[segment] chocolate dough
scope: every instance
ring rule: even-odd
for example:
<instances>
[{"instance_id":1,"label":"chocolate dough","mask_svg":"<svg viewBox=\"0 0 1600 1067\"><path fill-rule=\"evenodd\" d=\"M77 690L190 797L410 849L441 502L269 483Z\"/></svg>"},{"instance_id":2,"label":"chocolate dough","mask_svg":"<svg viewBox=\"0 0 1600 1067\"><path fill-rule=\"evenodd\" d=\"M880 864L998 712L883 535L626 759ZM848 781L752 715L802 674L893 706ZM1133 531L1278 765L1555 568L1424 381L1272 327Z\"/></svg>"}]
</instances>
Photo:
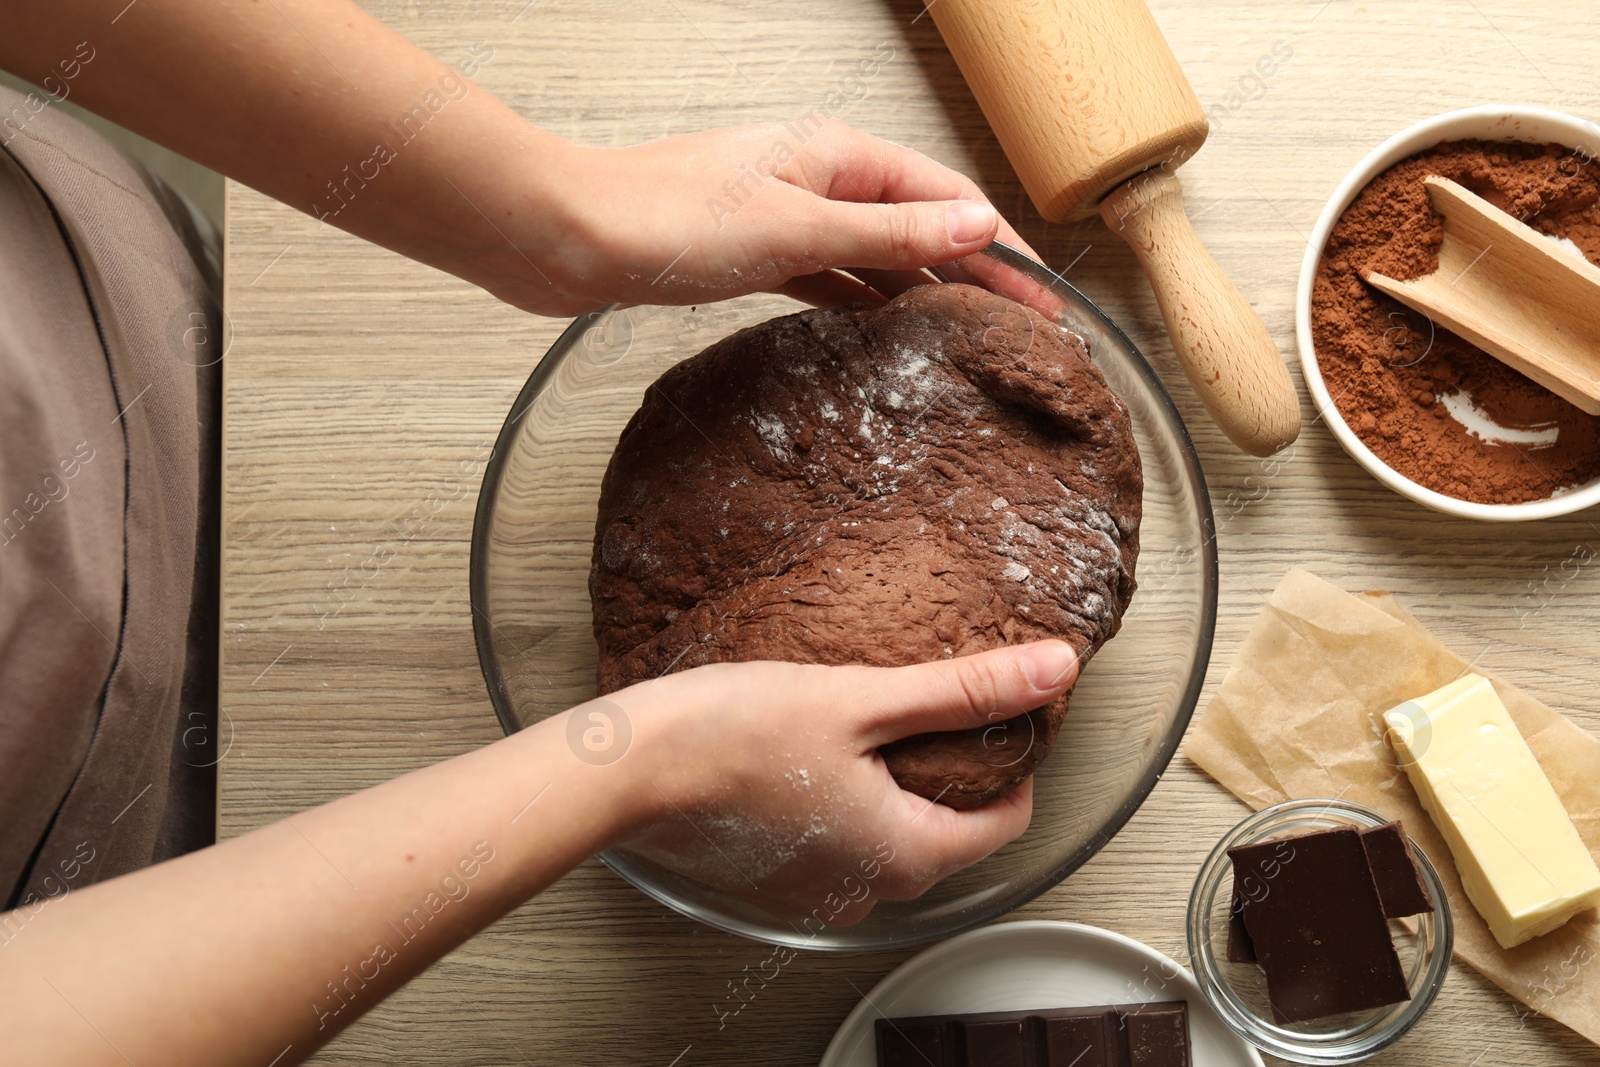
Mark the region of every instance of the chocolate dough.
<instances>
[{"instance_id":1,"label":"chocolate dough","mask_svg":"<svg viewBox=\"0 0 1600 1067\"><path fill-rule=\"evenodd\" d=\"M1083 342L1027 307L963 284L915 288L881 307L806 311L741 331L667 371L650 389L620 439L601 487L591 578L600 693L710 662L759 660L892 666L956 657L1049 636L1068 640L1084 662L1117 631L1134 589L1143 478L1127 411L1091 362ZM883 749L888 766L903 788L958 808L975 807L1007 792L1029 775L1052 744L1069 701L1065 697L994 727L910 737Z\"/></svg>"}]
</instances>

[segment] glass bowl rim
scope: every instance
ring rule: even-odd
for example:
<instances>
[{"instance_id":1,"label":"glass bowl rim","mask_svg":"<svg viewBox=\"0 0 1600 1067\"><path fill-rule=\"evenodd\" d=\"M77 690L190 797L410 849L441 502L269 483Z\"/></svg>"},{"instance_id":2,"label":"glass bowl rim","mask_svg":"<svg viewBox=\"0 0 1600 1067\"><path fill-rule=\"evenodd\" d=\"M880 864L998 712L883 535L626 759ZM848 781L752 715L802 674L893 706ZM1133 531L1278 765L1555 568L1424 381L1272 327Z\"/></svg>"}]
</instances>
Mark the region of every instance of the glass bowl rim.
<instances>
[{"instance_id":1,"label":"glass bowl rim","mask_svg":"<svg viewBox=\"0 0 1600 1067\"><path fill-rule=\"evenodd\" d=\"M1204 998L1223 1023L1251 1044L1278 1057L1300 1063L1332 1065L1350 1064L1368 1059L1403 1038L1431 1007L1449 972L1454 946L1454 918L1444 885L1428 855L1407 835L1435 910L1432 914L1431 955L1412 998L1387 1026L1339 1042L1310 1040L1318 1035L1301 1035L1269 1022L1236 1002L1231 985L1223 975L1211 940L1199 936L1201 924L1211 914L1227 863L1226 850L1256 831L1288 815L1315 810L1342 815L1359 825L1379 826L1392 820L1373 808L1336 798L1293 798L1251 813L1224 833L1201 864L1190 895L1186 919L1186 940L1191 966Z\"/></svg>"},{"instance_id":2,"label":"glass bowl rim","mask_svg":"<svg viewBox=\"0 0 1600 1067\"><path fill-rule=\"evenodd\" d=\"M1166 771L1192 719L1209 669L1218 611L1219 579L1214 513L1206 480L1191 436L1167 389L1139 348L1103 310L1053 269L997 240L973 256L988 256L1063 298L1074 312L1096 322L1132 358L1127 361L1155 399L1159 416L1174 430L1188 483L1193 487L1202 534L1200 579L1203 614L1195 648L1195 663L1171 727L1130 792L1091 835L1092 847L1078 849L1030 887L991 898L957 922L931 923L929 929L906 935L835 941L797 931L792 937L721 914L708 914L708 910L638 876L626 855L615 849L600 852L597 859L641 893L685 916L719 930L769 944L823 951L869 951L923 944L963 933L1010 913L1058 885L1097 854L1144 803ZM480 486L470 544L469 599L480 669L497 719L508 737L521 729L510 703L492 641L487 582L488 537L508 456L522 422L561 361L585 333L625 306L615 303L575 318L544 353L515 399L498 434ZM930 269L941 283L952 281L951 274L936 266Z\"/></svg>"}]
</instances>

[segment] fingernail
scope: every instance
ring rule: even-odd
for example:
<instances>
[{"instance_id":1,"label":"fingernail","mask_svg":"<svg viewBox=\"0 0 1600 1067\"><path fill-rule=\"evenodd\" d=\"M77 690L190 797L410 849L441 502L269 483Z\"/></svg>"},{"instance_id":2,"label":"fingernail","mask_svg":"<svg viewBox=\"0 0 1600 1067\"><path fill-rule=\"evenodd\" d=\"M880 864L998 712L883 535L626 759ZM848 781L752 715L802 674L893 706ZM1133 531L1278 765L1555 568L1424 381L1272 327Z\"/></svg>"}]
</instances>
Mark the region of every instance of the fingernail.
<instances>
[{"instance_id":1,"label":"fingernail","mask_svg":"<svg viewBox=\"0 0 1600 1067\"><path fill-rule=\"evenodd\" d=\"M1076 666L1077 656L1072 647L1064 641L1042 641L1024 649L1022 655L1022 665L1025 676L1036 690L1047 691L1060 687Z\"/></svg>"},{"instance_id":2,"label":"fingernail","mask_svg":"<svg viewBox=\"0 0 1600 1067\"><path fill-rule=\"evenodd\" d=\"M992 205L982 201L958 201L950 204L947 210L947 230L950 240L956 244L965 244L984 239L994 231L997 225L997 214Z\"/></svg>"}]
</instances>

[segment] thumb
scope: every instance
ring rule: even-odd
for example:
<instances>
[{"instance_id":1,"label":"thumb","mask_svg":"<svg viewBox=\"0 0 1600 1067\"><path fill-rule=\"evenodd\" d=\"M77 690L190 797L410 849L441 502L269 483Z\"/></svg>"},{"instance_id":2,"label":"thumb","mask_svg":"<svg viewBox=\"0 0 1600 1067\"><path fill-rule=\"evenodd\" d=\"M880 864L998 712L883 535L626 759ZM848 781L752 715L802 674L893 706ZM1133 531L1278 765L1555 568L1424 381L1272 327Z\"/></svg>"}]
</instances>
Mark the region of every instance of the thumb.
<instances>
[{"instance_id":1,"label":"thumb","mask_svg":"<svg viewBox=\"0 0 1600 1067\"><path fill-rule=\"evenodd\" d=\"M929 201L898 203L862 203L820 200L818 217L805 233L819 268L852 267L897 270L916 270L980 251L994 239L1000 225L997 211L984 200Z\"/></svg>"},{"instance_id":2,"label":"thumb","mask_svg":"<svg viewBox=\"0 0 1600 1067\"><path fill-rule=\"evenodd\" d=\"M994 724L1048 703L1075 683L1079 666L1074 648L1062 640L1046 640L933 663L873 671L860 704L866 711L861 733L864 743L874 747L918 733L960 730Z\"/></svg>"}]
</instances>

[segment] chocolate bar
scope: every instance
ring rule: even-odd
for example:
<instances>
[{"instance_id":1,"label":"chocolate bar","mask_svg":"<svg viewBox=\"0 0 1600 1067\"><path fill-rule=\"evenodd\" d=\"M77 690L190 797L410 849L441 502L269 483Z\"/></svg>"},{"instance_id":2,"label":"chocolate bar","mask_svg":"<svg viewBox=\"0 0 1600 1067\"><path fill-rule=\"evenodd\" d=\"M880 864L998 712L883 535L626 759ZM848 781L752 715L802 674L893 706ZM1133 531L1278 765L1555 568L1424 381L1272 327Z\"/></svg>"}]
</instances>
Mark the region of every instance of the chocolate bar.
<instances>
[{"instance_id":1,"label":"chocolate bar","mask_svg":"<svg viewBox=\"0 0 1600 1067\"><path fill-rule=\"evenodd\" d=\"M875 1023L879 1067L1190 1067L1191 1059L1186 1002L1165 1002L891 1019L881 1018Z\"/></svg>"},{"instance_id":2,"label":"chocolate bar","mask_svg":"<svg viewBox=\"0 0 1600 1067\"><path fill-rule=\"evenodd\" d=\"M1228 849L1236 884L1244 887L1242 915L1258 962L1267 978L1268 997L1276 1022L1284 1024L1374 1008L1411 999L1359 833L1351 826Z\"/></svg>"}]
</instances>

